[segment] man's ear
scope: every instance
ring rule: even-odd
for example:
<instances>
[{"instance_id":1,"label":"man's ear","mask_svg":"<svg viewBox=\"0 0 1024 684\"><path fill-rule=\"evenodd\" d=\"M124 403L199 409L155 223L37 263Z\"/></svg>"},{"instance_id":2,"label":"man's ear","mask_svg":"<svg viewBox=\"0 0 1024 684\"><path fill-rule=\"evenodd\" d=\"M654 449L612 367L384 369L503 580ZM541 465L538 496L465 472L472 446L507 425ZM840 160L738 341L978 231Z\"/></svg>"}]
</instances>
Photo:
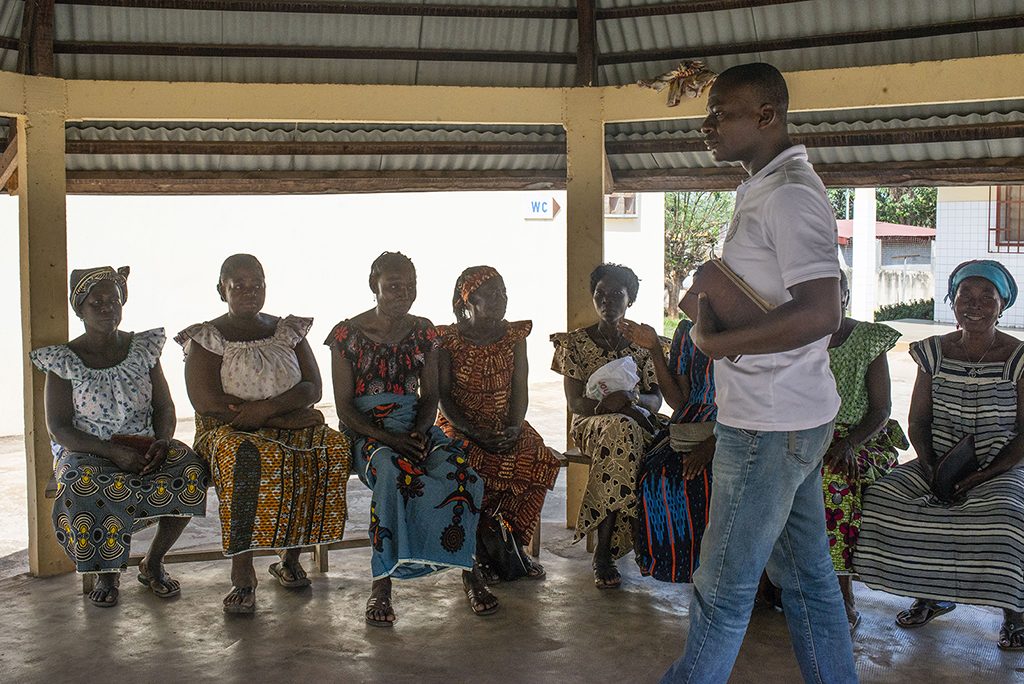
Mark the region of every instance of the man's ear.
<instances>
[{"instance_id":1,"label":"man's ear","mask_svg":"<svg viewBox=\"0 0 1024 684\"><path fill-rule=\"evenodd\" d=\"M767 103L763 103L760 108L760 115L758 121L759 127L764 128L770 127L772 125L776 122L778 115L774 105Z\"/></svg>"}]
</instances>

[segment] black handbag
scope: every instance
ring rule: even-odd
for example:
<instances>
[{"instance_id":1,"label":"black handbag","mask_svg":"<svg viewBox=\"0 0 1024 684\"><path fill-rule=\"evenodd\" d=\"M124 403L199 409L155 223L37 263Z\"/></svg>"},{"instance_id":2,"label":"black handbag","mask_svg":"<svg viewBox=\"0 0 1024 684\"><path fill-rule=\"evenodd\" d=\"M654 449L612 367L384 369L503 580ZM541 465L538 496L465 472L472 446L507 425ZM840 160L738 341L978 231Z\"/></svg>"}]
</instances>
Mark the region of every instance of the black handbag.
<instances>
[{"instance_id":1,"label":"black handbag","mask_svg":"<svg viewBox=\"0 0 1024 684\"><path fill-rule=\"evenodd\" d=\"M511 527L498 511L493 516L481 515L478 540L482 548L484 558L480 559L488 566L489 570L503 581L512 581L528 575L529 563L524 557L522 548Z\"/></svg>"},{"instance_id":2,"label":"black handbag","mask_svg":"<svg viewBox=\"0 0 1024 684\"><path fill-rule=\"evenodd\" d=\"M970 474L978 470L978 464L975 452L974 435L968 434L955 445L945 454L938 458L934 470L931 488L933 493L940 501L948 503L953 501L955 485Z\"/></svg>"}]
</instances>

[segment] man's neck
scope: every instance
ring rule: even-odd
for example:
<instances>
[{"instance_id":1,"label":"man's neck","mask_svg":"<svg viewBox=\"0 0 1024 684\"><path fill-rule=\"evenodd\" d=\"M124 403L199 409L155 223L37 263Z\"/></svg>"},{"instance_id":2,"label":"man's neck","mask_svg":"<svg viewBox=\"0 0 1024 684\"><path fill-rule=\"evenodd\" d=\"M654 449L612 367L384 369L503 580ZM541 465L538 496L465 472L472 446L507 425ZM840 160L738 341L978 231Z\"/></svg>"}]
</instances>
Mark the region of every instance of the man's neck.
<instances>
[{"instance_id":1,"label":"man's neck","mask_svg":"<svg viewBox=\"0 0 1024 684\"><path fill-rule=\"evenodd\" d=\"M787 133L782 136L761 147L750 161L741 162L743 167L747 172L749 176L755 175L780 154L787 149L794 146Z\"/></svg>"}]
</instances>

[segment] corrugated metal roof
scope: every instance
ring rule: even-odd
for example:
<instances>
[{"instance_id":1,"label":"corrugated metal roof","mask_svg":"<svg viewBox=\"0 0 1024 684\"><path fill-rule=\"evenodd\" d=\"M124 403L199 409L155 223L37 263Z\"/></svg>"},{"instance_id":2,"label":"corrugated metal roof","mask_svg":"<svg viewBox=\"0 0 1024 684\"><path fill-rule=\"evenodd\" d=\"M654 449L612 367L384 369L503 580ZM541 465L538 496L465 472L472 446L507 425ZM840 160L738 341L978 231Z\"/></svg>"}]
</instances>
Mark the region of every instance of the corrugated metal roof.
<instances>
[{"instance_id":1,"label":"corrugated metal roof","mask_svg":"<svg viewBox=\"0 0 1024 684\"><path fill-rule=\"evenodd\" d=\"M892 63L1024 52L1024 29L1008 29L767 52L738 51L737 44L851 32L871 32L1024 14L1023 0L806 0L764 6L683 14L606 19L597 21L598 57L622 53L686 49L707 57L710 66L719 71L738 62L768 60L784 71ZM492 18L267 12L172 10L57 4L55 22L57 41L187 44L504 51L572 55L577 47L576 19ZM67 78L222 81L537 86L573 85L575 64L365 59L198 57L83 54L57 54L56 75ZM658 58L599 67L599 84L624 84L656 75L674 66L677 60ZM573 0L447 0L451 4L574 9ZM16 40L20 34L22 0L0 1L0 36ZM599 0L599 11L660 4L665 0ZM0 49L0 69L14 70L17 51ZM396 3L410 0L376 0Z\"/></svg>"}]
</instances>

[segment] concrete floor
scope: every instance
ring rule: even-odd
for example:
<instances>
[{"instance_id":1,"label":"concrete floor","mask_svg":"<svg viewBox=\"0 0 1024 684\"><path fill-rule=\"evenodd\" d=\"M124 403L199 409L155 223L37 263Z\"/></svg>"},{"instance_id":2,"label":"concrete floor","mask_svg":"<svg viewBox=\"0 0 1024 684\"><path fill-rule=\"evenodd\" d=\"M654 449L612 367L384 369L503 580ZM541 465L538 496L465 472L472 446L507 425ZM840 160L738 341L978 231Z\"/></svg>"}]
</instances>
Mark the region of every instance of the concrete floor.
<instances>
[{"instance_id":1,"label":"concrete floor","mask_svg":"<svg viewBox=\"0 0 1024 684\"><path fill-rule=\"evenodd\" d=\"M88 604L74 575L42 580L21 575L0 580L6 629L0 631L0 679L6 682L92 682L248 681L411 682L653 682L682 649L691 587L669 585L642 578L629 558L620 561L625 583L620 591L598 592L592 584L588 557L581 545L569 546L569 533L556 524L547 524L542 559L549 573L544 582L522 582L494 587L503 609L491 617L472 616L455 572L395 584L395 604L400 621L392 631L365 626L362 610L368 587L368 549L334 552L330 573L313 576L313 588L293 594L265 580L258 591L259 610L253 617L224 616L219 601L228 588L228 561L171 566L184 585L181 597L161 602L137 584L131 574L124 576L119 607L99 610ZM1024 655L1000 653L994 641L999 622L998 611L964 606L919 631L906 632L894 626L892 616L907 601L857 586L864 618L855 638L858 667L863 683L1024 682ZM782 614L757 610L731 680L735 682L798 682L799 677ZM257 560L261 579L271 559Z\"/></svg>"}]
</instances>

